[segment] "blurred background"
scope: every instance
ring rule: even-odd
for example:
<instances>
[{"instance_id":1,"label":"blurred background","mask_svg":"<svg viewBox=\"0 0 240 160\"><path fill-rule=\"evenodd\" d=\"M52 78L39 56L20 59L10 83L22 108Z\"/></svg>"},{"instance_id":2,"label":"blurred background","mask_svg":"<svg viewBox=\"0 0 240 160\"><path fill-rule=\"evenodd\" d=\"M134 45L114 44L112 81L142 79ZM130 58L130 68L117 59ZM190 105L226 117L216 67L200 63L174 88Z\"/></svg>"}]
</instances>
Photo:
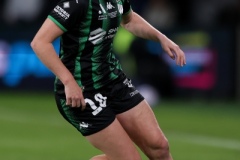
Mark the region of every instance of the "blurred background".
<instances>
[{"instance_id":1,"label":"blurred background","mask_svg":"<svg viewBox=\"0 0 240 160\"><path fill-rule=\"evenodd\" d=\"M158 119L173 145L173 156L181 160L195 159L240 160L240 115L240 84L240 0L184 0L180 1L174 0L131 0L132 8L155 27L179 45L186 54L187 64L184 68L178 67L163 51L158 43L137 38L123 29L119 30L114 42L114 50L121 62L124 70L153 107ZM64 159L70 156L83 160L89 158L92 153L98 153L98 151L90 149L89 154L84 152L83 155L61 152L65 151L65 147L76 146L76 152L81 151L75 139L79 134L72 131L72 127L65 123L56 110L52 93L54 76L36 57L30 46L31 41L50 11L59 0L0 0L0 125L2 129L0 136L6 139L0 139L0 158L10 160L29 159ZM59 139L65 139L64 135L58 133L72 135L68 142L65 140L59 142ZM55 49L59 51L59 40L55 40L54 45ZM60 156L56 158L52 152L57 152ZM52 131L53 126L57 133ZM38 131L34 128L38 125ZM188 150L192 151L190 156ZM59 121L64 124L59 125Z\"/></svg>"},{"instance_id":2,"label":"blurred background","mask_svg":"<svg viewBox=\"0 0 240 160\"><path fill-rule=\"evenodd\" d=\"M147 90L153 87L161 97L172 98L183 96L192 97L240 99L240 85L238 85L240 74L239 70L240 66L239 40L240 2L237 0L223 0L220 2L217 0L185 0L180 2L176 0L132 0L132 6L134 10L142 16L150 23L178 44L185 52L187 59L187 66L180 68L175 65L163 52L161 46L157 43L137 38L121 29L119 35L115 40L115 51L122 63L125 71L135 82L141 89ZM0 21L0 90L9 89L52 90L52 84L53 76L37 59L29 45L35 34L47 16L58 0L1 0L0 5L1 14ZM55 46L57 51L59 48L59 44L57 40Z\"/></svg>"}]
</instances>

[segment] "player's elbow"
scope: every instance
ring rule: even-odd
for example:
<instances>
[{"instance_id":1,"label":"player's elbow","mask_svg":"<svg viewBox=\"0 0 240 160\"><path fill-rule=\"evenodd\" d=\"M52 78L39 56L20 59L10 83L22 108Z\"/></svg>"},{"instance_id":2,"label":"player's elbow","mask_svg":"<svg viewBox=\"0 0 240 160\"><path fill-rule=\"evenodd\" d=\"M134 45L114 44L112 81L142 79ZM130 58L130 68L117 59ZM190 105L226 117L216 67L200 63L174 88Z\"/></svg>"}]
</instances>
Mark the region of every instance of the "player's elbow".
<instances>
[{"instance_id":1,"label":"player's elbow","mask_svg":"<svg viewBox=\"0 0 240 160\"><path fill-rule=\"evenodd\" d=\"M32 40L30 44L31 48L34 50L37 48L38 44L38 43L36 40Z\"/></svg>"},{"instance_id":2,"label":"player's elbow","mask_svg":"<svg viewBox=\"0 0 240 160\"><path fill-rule=\"evenodd\" d=\"M40 46L40 42L36 39L33 39L30 44L31 48L34 50Z\"/></svg>"},{"instance_id":3,"label":"player's elbow","mask_svg":"<svg viewBox=\"0 0 240 160\"><path fill-rule=\"evenodd\" d=\"M35 51L36 53L36 49L37 50L42 47L42 43L38 40L37 39L33 39L30 44L30 45L34 52Z\"/></svg>"}]
</instances>

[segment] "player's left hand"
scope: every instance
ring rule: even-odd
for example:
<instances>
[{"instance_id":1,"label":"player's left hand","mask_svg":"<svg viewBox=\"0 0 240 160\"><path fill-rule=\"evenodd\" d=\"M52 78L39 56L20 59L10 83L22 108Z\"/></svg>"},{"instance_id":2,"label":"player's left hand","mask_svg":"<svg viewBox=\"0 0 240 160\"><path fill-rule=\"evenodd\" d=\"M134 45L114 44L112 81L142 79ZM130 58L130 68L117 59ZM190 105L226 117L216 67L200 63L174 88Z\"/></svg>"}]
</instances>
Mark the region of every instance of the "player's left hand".
<instances>
[{"instance_id":1,"label":"player's left hand","mask_svg":"<svg viewBox=\"0 0 240 160\"><path fill-rule=\"evenodd\" d=\"M185 64L186 66L186 60L184 52L180 49L180 47L171 40L164 35L162 35L161 39L160 37L160 42L163 49L173 60L176 60L176 64L182 66L182 68Z\"/></svg>"}]
</instances>

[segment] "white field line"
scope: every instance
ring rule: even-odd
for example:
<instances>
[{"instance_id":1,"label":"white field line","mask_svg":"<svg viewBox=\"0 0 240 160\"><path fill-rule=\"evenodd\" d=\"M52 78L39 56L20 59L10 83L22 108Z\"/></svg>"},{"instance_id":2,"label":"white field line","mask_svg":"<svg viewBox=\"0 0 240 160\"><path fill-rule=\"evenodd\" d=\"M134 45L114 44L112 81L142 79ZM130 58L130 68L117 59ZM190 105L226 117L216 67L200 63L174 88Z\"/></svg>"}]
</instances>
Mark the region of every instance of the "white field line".
<instances>
[{"instance_id":1,"label":"white field line","mask_svg":"<svg viewBox=\"0 0 240 160\"><path fill-rule=\"evenodd\" d=\"M207 136L198 135L185 133L180 133L178 134L174 133L170 133L169 136L170 137L174 140L182 141L183 142L195 144L199 145L210 146L220 148L222 148L236 150L240 151L240 141L238 140L223 138L219 138Z\"/></svg>"},{"instance_id":2,"label":"white field line","mask_svg":"<svg viewBox=\"0 0 240 160\"><path fill-rule=\"evenodd\" d=\"M174 140L192 144L200 145L205 146L210 146L219 148L230 149L240 151L240 140L224 138L219 138L203 135L205 136L201 135L193 134L181 132L171 132L167 135L173 140L174 142ZM38 124L39 122L28 121L30 120L24 115L17 115L15 114L11 115L0 114L0 120L18 123L35 124L35 123ZM44 118L41 120L43 123L46 117L48 118L49 118L45 125L53 126L58 127L62 127L61 122L58 122L58 119L53 118L49 115L44 115L45 118ZM50 121L48 120L51 119Z\"/></svg>"},{"instance_id":3,"label":"white field line","mask_svg":"<svg viewBox=\"0 0 240 160\"><path fill-rule=\"evenodd\" d=\"M58 117L54 117L50 115L46 115L46 114L42 116L42 118L37 117L36 120L35 120L33 116L27 116L27 114L22 114L10 113L8 114L0 114L0 121L5 121L13 123L17 125L18 124L28 124L32 125L37 124L35 125L42 124L43 124L47 126L62 127L62 122L65 122L63 121L59 121Z\"/></svg>"}]
</instances>

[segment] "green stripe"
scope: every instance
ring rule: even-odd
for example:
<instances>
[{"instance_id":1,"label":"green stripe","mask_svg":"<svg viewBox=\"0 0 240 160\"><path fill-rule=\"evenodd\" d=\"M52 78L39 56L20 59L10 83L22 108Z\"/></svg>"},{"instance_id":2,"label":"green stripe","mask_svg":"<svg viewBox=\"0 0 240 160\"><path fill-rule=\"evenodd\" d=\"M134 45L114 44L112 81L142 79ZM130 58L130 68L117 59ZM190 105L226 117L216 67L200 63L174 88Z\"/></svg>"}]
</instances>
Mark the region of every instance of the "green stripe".
<instances>
[{"instance_id":1,"label":"green stripe","mask_svg":"<svg viewBox=\"0 0 240 160\"><path fill-rule=\"evenodd\" d=\"M79 40L79 46L78 53L79 51L77 58L75 62L75 71L74 73L75 77L79 77L80 79L77 80L77 82L79 86L83 86L81 79L81 74L82 76L81 69L81 65L80 63L82 51L85 49L86 44L88 40L88 36L83 36L85 37L80 37ZM83 25L86 26L91 26L92 16L92 2L93 1L89 0L89 8L86 14L86 19L88 20L84 22ZM87 28L83 29L82 30L81 25L79 29L81 33L84 33L81 35L89 35L90 31L90 27L85 27Z\"/></svg>"},{"instance_id":2,"label":"green stripe","mask_svg":"<svg viewBox=\"0 0 240 160\"><path fill-rule=\"evenodd\" d=\"M94 83L94 85L93 83L94 88L99 88L100 86L100 84L96 83L95 82L102 78L103 75L97 75L93 72L92 71L92 75ZM94 59L94 54L97 54L95 53L99 54L98 51L101 50L102 46L103 48L102 44L95 46L93 52L92 62L97 61L99 60ZM103 21L102 19L102 29L106 31L108 30L109 19L108 21L108 19L104 19ZM101 63L92 63L92 70L97 70L99 68L100 64ZM99 4L102 4L102 6L106 6L105 3L105 1L103 0L99 0Z\"/></svg>"},{"instance_id":3,"label":"green stripe","mask_svg":"<svg viewBox=\"0 0 240 160\"><path fill-rule=\"evenodd\" d=\"M49 15L48 18L50 19L59 27L65 32L67 31L67 29L55 19L53 17Z\"/></svg>"},{"instance_id":4,"label":"green stripe","mask_svg":"<svg viewBox=\"0 0 240 160\"><path fill-rule=\"evenodd\" d=\"M89 8L86 14L86 17L87 21L83 22L83 26L89 26L91 25L92 17L92 6L91 2L92 4L91 0L89 0ZM88 36L84 36L86 37L80 37L79 40L79 44L80 44L79 48L79 52L82 52L84 50L86 42L88 41ZM83 27L82 29L80 25L80 31L82 34L83 35L89 35L90 31L90 27Z\"/></svg>"}]
</instances>

